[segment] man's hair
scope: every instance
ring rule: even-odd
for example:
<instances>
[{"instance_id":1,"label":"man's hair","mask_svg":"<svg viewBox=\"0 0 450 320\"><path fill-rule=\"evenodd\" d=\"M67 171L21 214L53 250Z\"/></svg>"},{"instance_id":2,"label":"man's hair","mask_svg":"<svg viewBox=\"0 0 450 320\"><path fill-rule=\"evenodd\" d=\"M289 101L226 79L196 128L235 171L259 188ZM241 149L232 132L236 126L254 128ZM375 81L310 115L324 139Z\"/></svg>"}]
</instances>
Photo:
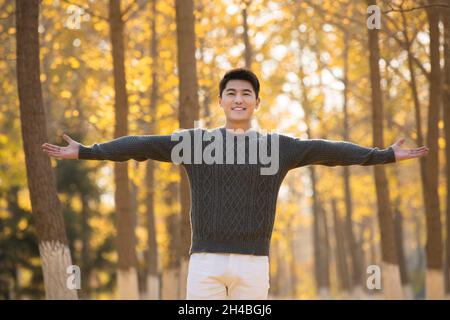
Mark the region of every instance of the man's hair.
<instances>
[{"instance_id":1,"label":"man's hair","mask_svg":"<svg viewBox=\"0 0 450 320\"><path fill-rule=\"evenodd\" d=\"M257 99L259 95L260 85L259 81L257 77L251 70L244 68L237 68L227 71L220 82L219 86L220 92L220 98L229 80L242 80L249 81L251 84L255 92L256 98Z\"/></svg>"}]
</instances>

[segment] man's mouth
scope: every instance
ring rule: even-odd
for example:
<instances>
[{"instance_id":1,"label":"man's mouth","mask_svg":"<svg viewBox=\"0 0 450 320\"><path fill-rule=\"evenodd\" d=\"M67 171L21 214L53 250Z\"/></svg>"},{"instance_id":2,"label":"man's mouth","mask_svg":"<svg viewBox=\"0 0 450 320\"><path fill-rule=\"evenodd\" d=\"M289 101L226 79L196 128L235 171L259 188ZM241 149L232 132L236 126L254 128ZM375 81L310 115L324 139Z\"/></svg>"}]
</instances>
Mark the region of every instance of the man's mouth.
<instances>
[{"instance_id":1,"label":"man's mouth","mask_svg":"<svg viewBox=\"0 0 450 320\"><path fill-rule=\"evenodd\" d=\"M244 111L248 109L244 107L243 107L233 107L232 110L235 111Z\"/></svg>"}]
</instances>

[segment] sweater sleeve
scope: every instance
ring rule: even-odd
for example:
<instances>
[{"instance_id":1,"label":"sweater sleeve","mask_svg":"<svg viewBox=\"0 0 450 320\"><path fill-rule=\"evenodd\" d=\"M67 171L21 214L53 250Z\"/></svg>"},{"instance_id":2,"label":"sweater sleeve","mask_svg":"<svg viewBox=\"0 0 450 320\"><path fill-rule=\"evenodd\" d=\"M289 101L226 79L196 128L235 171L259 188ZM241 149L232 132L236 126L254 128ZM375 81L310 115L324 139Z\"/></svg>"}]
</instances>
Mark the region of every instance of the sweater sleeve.
<instances>
[{"instance_id":1,"label":"sweater sleeve","mask_svg":"<svg viewBox=\"0 0 450 320\"><path fill-rule=\"evenodd\" d=\"M293 168L309 165L341 166L358 165L366 166L391 163L396 162L394 151L392 147L381 149L377 147L371 148L365 147L346 141L337 141L318 139L303 140L292 138L289 152Z\"/></svg>"},{"instance_id":2,"label":"sweater sleeve","mask_svg":"<svg viewBox=\"0 0 450 320\"><path fill-rule=\"evenodd\" d=\"M171 135L141 135L139 136L123 136L107 142L95 144L91 146L86 146L80 145L78 159L95 160L109 160L117 162L121 162L133 159L137 161L144 161L149 159L166 162L171 162L171 153L172 147L178 142L174 141L171 141Z\"/></svg>"}]
</instances>

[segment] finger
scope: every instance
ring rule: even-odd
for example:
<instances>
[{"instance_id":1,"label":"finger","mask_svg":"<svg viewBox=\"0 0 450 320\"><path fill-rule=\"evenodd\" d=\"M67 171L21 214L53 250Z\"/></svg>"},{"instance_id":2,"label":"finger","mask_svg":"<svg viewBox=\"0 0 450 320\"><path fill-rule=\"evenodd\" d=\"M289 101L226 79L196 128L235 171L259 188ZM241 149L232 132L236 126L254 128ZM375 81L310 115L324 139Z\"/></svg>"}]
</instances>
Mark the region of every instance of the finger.
<instances>
[{"instance_id":1,"label":"finger","mask_svg":"<svg viewBox=\"0 0 450 320\"><path fill-rule=\"evenodd\" d=\"M399 146L403 144L405 142L405 138L402 138L398 140L394 143Z\"/></svg>"},{"instance_id":2,"label":"finger","mask_svg":"<svg viewBox=\"0 0 450 320\"><path fill-rule=\"evenodd\" d=\"M54 149L58 149L62 147L58 146L57 146L53 144L45 144L41 146L43 147L41 148Z\"/></svg>"},{"instance_id":3,"label":"finger","mask_svg":"<svg viewBox=\"0 0 450 320\"><path fill-rule=\"evenodd\" d=\"M68 142L69 143L71 143L73 141L67 134L63 134L63 136L62 136L64 140Z\"/></svg>"},{"instance_id":4,"label":"finger","mask_svg":"<svg viewBox=\"0 0 450 320\"><path fill-rule=\"evenodd\" d=\"M41 146L44 147L59 147L59 146L48 143L45 143Z\"/></svg>"},{"instance_id":5,"label":"finger","mask_svg":"<svg viewBox=\"0 0 450 320\"><path fill-rule=\"evenodd\" d=\"M426 156L428 154L426 153L422 153L415 156L419 158Z\"/></svg>"},{"instance_id":6,"label":"finger","mask_svg":"<svg viewBox=\"0 0 450 320\"><path fill-rule=\"evenodd\" d=\"M49 152L54 153L61 153L61 151L55 149L43 148L42 151L49 153Z\"/></svg>"},{"instance_id":7,"label":"finger","mask_svg":"<svg viewBox=\"0 0 450 320\"><path fill-rule=\"evenodd\" d=\"M424 150L420 151L418 151L413 154L420 156L427 155L428 153L428 151Z\"/></svg>"},{"instance_id":8,"label":"finger","mask_svg":"<svg viewBox=\"0 0 450 320\"><path fill-rule=\"evenodd\" d=\"M413 152L420 152L427 151L429 150L425 147L426 148L422 147L421 148L411 149L407 150Z\"/></svg>"},{"instance_id":9,"label":"finger","mask_svg":"<svg viewBox=\"0 0 450 320\"><path fill-rule=\"evenodd\" d=\"M54 146L44 146L46 147L42 147L42 149L52 151L60 151L61 149L60 147Z\"/></svg>"},{"instance_id":10,"label":"finger","mask_svg":"<svg viewBox=\"0 0 450 320\"><path fill-rule=\"evenodd\" d=\"M410 154L414 155L418 155L427 154L428 152L424 150L414 150L416 151L411 151Z\"/></svg>"}]
</instances>

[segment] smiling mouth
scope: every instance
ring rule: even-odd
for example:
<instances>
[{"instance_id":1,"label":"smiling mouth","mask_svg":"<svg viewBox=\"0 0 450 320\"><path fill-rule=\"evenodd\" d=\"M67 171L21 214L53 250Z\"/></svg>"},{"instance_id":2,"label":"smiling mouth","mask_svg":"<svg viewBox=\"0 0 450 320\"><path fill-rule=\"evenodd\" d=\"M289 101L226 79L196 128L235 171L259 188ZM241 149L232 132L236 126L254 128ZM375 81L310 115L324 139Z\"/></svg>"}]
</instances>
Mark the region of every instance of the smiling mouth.
<instances>
[{"instance_id":1,"label":"smiling mouth","mask_svg":"<svg viewBox=\"0 0 450 320\"><path fill-rule=\"evenodd\" d=\"M233 107L232 110L235 111L243 111L247 110L247 108L241 107Z\"/></svg>"}]
</instances>

